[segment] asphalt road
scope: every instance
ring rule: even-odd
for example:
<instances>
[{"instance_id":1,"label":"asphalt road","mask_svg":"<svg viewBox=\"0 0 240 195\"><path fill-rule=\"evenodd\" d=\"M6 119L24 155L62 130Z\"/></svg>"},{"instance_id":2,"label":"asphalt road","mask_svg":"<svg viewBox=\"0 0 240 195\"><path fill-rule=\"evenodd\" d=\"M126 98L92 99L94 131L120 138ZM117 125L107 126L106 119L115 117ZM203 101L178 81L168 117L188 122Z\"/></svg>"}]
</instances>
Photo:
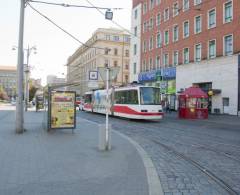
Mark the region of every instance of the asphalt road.
<instances>
[{"instance_id":1,"label":"asphalt road","mask_svg":"<svg viewBox=\"0 0 240 195\"><path fill-rule=\"evenodd\" d=\"M129 120L120 118L112 117L110 119L113 129L125 134L133 139L141 145L151 158L158 172L162 187L166 195L181 194L199 194L203 195L212 194L216 195L223 194L240 194L240 118L228 116L210 116L210 120L180 120L176 117L176 113L170 113L161 121L143 121ZM77 111L77 117L84 118L101 124L105 123L105 115Z\"/></svg>"}]
</instances>

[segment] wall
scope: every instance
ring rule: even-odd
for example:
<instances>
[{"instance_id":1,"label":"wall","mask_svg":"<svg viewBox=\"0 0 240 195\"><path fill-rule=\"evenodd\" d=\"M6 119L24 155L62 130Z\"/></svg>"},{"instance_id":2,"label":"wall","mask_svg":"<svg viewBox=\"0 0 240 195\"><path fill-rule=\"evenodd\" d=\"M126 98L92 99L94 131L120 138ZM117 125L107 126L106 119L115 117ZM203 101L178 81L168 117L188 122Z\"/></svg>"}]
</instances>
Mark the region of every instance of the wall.
<instances>
[{"instance_id":1,"label":"wall","mask_svg":"<svg viewBox=\"0 0 240 195\"><path fill-rule=\"evenodd\" d=\"M221 89L221 94L214 95L212 101L212 109L216 108L220 108L221 113L223 112L222 99L224 97L230 97L230 108L229 112L233 115L237 115L237 111L238 89L238 76L237 67L238 69L237 62L237 55L233 55L235 56L221 57L211 60L202 61L199 63L195 63L184 65L177 66L176 77L176 88L178 92L182 88L186 88L191 87L193 83L197 83L212 82L212 89Z\"/></svg>"}]
</instances>

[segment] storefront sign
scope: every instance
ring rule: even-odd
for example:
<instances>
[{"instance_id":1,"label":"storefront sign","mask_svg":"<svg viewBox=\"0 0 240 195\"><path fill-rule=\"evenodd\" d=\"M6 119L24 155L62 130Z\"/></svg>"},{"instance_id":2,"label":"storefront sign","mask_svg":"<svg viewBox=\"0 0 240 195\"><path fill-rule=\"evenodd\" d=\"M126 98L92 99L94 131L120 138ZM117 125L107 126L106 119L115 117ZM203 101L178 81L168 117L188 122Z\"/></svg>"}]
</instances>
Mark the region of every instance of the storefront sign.
<instances>
[{"instance_id":1,"label":"storefront sign","mask_svg":"<svg viewBox=\"0 0 240 195\"><path fill-rule=\"evenodd\" d=\"M169 67L167 68L162 68L158 70L155 70L147 72L143 72L139 74L138 78L139 82L144 82L155 81L159 81L161 77L161 80L167 79L171 79L176 78L176 67Z\"/></svg>"},{"instance_id":2,"label":"storefront sign","mask_svg":"<svg viewBox=\"0 0 240 195\"><path fill-rule=\"evenodd\" d=\"M156 79L156 72L158 71L154 70L156 71L143 72L139 74L138 78L139 82L146 81L155 81Z\"/></svg>"},{"instance_id":3,"label":"storefront sign","mask_svg":"<svg viewBox=\"0 0 240 195\"><path fill-rule=\"evenodd\" d=\"M76 127L76 113L75 104L76 94L77 93L68 91L69 92L63 91L52 91L50 95L50 121L50 129L61 129L63 128L68 129L68 128L72 129Z\"/></svg>"},{"instance_id":4,"label":"storefront sign","mask_svg":"<svg viewBox=\"0 0 240 195\"><path fill-rule=\"evenodd\" d=\"M163 76L165 78L175 78L176 76L176 67L167 67L169 68L165 68L161 69L161 76Z\"/></svg>"},{"instance_id":5,"label":"storefront sign","mask_svg":"<svg viewBox=\"0 0 240 195\"><path fill-rule=\"evenodd\" d=\"M168 88L167 93L170 94L175 94L176 92L176 80L169 80L168 83Z\"/></svg>"}]
</instances>

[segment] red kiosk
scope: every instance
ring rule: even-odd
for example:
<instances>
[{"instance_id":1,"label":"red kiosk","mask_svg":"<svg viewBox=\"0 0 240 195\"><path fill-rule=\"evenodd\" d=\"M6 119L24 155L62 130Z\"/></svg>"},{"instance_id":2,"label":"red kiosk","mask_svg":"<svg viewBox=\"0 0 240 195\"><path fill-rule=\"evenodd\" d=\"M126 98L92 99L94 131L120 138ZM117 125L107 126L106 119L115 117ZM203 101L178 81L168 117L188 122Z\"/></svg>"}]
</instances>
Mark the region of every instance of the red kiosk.
<instances>
[{"instance_id":1,"label":"red kiosk","mask_svg":"<svg viewBox=\"0 0 240 195\"><path fill-rule=\"evenodd\" d=\"M207 119L208 117L208 95L204 92L198 87L189 87L183 92L179 95L179 118L190 119Z\"/></svg>"}]
</instances>

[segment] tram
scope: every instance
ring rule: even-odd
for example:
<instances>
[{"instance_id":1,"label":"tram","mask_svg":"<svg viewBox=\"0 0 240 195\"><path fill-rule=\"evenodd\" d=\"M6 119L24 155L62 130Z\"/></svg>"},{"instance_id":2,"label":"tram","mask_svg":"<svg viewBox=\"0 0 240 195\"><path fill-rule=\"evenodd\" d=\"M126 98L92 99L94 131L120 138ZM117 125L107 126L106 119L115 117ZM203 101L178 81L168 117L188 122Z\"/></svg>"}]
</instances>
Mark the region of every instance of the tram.
<instances>
[{"instance_id":1,"label":"tram","mask_svg":"<svg viewBox=\"0 0 240 195\"><path fill-rule=\"evenodd\" d=\"M85 111L100 113L104 114L108 111L109 115L117 116L132 119L136 119L157 120L163 118L163 113L162 109L160 92L160 88L155 87L141 86L129 86L125 87L113 88L109 89L109 103L107 106L106 90L98 90L87 92L85 93L84 98L85 99L84 108Z\"/></svg>"}]
</instances>

